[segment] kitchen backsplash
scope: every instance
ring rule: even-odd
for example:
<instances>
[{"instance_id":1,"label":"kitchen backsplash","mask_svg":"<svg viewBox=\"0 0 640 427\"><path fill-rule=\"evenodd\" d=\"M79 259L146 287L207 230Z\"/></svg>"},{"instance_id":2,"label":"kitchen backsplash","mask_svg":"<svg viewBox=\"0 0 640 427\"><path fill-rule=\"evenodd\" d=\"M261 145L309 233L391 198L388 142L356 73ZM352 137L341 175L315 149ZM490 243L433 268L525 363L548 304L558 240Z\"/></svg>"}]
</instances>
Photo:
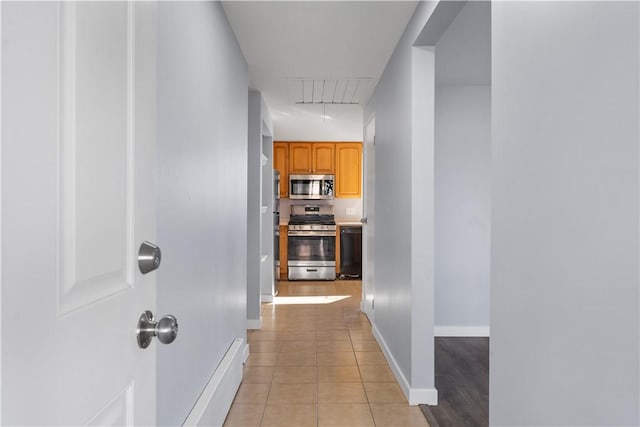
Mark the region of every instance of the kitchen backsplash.
<instances>
[{"instance_id":1,"label":"kitchen backsplash","mask_svg":"<svg viewBox=\"0 0 640 427\"><path fill-rule=\"evenodd\" d=\"M340 219L360 219L362 216L362 199L357 199L337 198L339 199L327 200L300 200L280 199L280 215L281 221L288 220L290 213L290 205L304 205L308 204L327 205L334 205L335 218Z\"/></svg>"}]
</instances>

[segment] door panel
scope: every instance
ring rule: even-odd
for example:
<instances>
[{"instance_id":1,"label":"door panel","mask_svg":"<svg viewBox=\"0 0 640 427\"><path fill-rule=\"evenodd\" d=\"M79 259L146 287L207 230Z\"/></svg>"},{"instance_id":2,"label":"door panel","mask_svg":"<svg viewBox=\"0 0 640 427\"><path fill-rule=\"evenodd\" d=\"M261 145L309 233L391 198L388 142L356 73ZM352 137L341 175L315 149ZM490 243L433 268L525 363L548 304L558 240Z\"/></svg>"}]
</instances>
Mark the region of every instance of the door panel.
<instances>
[{"instance_id":1,"label":"door panel","mask_svg":"<svg viewBox=\"0 0 640 427\"><path fill-rule=\"evenodd\" d=\"M61 137L59 141L60 175L59 225L61 245L60 251L61 265L60 313L65 313L132 287L134 251L131 239L133 184L130 172L133 152L131 139L133 86L127 84L132 78L128 65L132 39L127 37L129 31L129 9L126 3L110 5L97 3L90 6L62 3L59 8L62 21L59 50L61 64L59 97ZM99 54L109 53L109 61L100 60Z\"/></svg>"},{"instance_id":2,"label":"door panel","mask_svg":"<svg viewBox=\"0 0 640 427\"><path fill-rule=\"evenodd\" d=\"M137 248L143 240L155 240L155 5L151 3L35 3L3 2L2 7L2 337L2 425L153 425L155 421L155 344L143 351L137 347L135 328L141 311L155 309L155 272L143 276L136 267Z\"/></svg>"},{"instance_id":3,"label":"door panel","mask_svg":"<svg viewBox=\"0 0 640 427\"><path fill-rule=\"evenodd\" d=\"M130 384L110 402L90 421L86 424L89 426L125 426L132 425L132 401L133 397L132 392L133 385Z\"/></svg>"}]
</instances>

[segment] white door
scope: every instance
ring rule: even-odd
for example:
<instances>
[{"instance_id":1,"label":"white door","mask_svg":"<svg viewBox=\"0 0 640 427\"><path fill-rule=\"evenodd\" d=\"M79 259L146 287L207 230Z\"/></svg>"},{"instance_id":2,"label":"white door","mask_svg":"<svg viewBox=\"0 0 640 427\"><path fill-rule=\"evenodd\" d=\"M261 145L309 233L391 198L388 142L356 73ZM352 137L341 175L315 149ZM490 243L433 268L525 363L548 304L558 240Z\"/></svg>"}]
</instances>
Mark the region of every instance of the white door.
<instances>
[{"instance_id":1,"label":"white door","mask_svg":"<svg viewBox=\"0 0 640 427\"><path fill-rule=\"evenodd\" d=\"M1 189L2 283L2 378L1 425L151 425L155 424L155 342L145 350L138 348L135 329L141 312L155 309L155 272L143 275L138 271L137 254L141 242L155 240L155 55L156 19L154 3L98 2L59 3L2 2L2 115Z\"/></svg>"},{"instance_id":2,"label":"white door","mask_svg":"<svg viewBox=\"0 0 640 427\"><path fill-rule=\"evenodd\" d=\"M363 217L365 219L363 225L363 310L370 320L373 320L374 312L375 267L374 256L375 220L375 119L372 119L367 125L365 130L364 153L364 181L363 192L364 196Z\"/></svg>"}]
</instances>

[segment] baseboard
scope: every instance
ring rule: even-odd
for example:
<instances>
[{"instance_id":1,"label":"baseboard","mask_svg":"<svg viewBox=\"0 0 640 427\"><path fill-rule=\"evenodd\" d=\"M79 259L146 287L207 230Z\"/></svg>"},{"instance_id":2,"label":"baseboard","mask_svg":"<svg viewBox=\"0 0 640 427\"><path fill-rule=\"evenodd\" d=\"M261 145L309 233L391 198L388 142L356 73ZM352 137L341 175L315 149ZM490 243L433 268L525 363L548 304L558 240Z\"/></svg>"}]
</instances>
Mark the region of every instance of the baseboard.
<instances>
[{"instance_id":1,"label":"baseboard","mask_svg":"<svg viewBox=\"0 0 640 427\"><path fill-rule=\"evenodd\" d=\"M242 352L242 362L244 366L247 362L250 354L250 347L248 343L247 343L243 345Z\"/></svg>"},{"instance_id":2,"label":"baseboard","mask_svg":"<svg viewBox=\"0 0 640 427\"><path fill-rule=\"evenodd\" d=\"M247 329L254 330L258 330L262 329L262 318L258 319L247 319Z\"/></svg>"},{"instance_id":3,"label":"baseboard","mask_svg":"<svg viewBox=\"0 0 640 427\"><path fill-rule=\"evenodd\" d=\"M490 326L434 326L434 336L437 337L490 337Z\"/></svg>"},{"instance_id":4,"label":"baseboard","mask_svg":"<svg viewBox=\"0 0 640 427\"><path fill-rule=\"evenodd\" d=\"M243 373L243 365L245 354L248 354L248 346L243 338L235 339L202 392L184 423L183 426L222 426L241 382Z\"/></svg>"},{"instance_id":5,"label":"baseboard","mask_svg":"<svg viewBox=\"0 0 640 427\"><path fill-rule=\"evenodd\" d=\"M370 322L371 323L372 323L371 319L373 318L373 313L368 310L367 306L365 301L361 301L360 306L360 311L366 315Z\"/></svg>"},{"instance_id":6,"label":"baseboard","mask_svg":"<svg viewBox=\"0 0 640 427\"><path fill-rule=\"evenodd\" d=\"M262 294L261 297L261 302L264 303L271 303L275 300L274 299L273 295L267 294Z\"/></svg>"},{"instance_id":7,"label":"baseboard","mask_svg":"<svg viewBox=\"0 0 640 427\"><path fill-rule=\"evenodd\" d=\"M393 373L410 405L426 404L431 405L437 405L438 401L438 391L434 388L412 388L400 368L384 339L375 325L373 325L372 332L379 344L390 366Z\"/></svg>"}]
</instances>

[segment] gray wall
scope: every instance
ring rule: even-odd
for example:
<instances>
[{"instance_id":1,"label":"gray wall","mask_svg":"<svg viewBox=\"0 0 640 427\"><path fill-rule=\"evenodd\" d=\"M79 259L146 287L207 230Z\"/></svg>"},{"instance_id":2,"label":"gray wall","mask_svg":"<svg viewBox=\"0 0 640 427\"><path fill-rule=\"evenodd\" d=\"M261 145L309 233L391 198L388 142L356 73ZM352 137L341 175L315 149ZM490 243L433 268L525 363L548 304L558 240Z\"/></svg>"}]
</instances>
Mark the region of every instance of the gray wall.
<instances>
[{"instance_id":1,"label":"gray wall","mask_svg":"<svg viewBox=\"0 0 640 427\"><path fill-rule=\"evenodd\" d=\"M490 414L492 426L586 425L639 425L639 208L639 4L606 2L494 2L492 13L492 240Z\"/></svg>"},{"instance_id":2,"label":"gray wall","mask_svg":"<svg viewBox=\"0 0 640 427\"><path fill-rule=\"evenodd\" d=\"M375 255L376 272L375 297L375 325L403 374L412 386L427 388L433 387L433 367L432 326L433 312L428 308L433 299L414 298L414 285L428 287L428 278L422 283L414 283L416 279L413 272L412 248L416 249L412 241L413 229L412 220L418 220L412 214L413 202L412 181L414 173L424 169L413 168L412 109L412 66L413 44L433 11L434 2L420 2L415 12L385 69L378 85L365 110L365 124L375 113L376 139L376 198L375 202L376 228ZM419 259L421 266L433 272L432 259ZM423 322L412 316L418 314L424 317ZM414 352L415 348L420 348L420 358ZM419 378L419 382L413 382L412 378ZM432 193L433 188L424 190ZM424 307L420 311L417 306Z\"/></svg>"},{"instance_id":3,"label":"gray wall","mask_svg":"<svg viewBox=\"0 0 640 427\"><path fill-rule=\"evenodd\" d=\"M160 425L181 425L234 338L246 336L247 148L247 111L248 73L246 64L219 2L160 2L158 7L158 242L163 250L163 262L158 274L158 314L175 314L180 322L180 333L175 343L167 346L158 345L157 420Z\"/></svg>"},{"instance_id":4,"label":"gray wall","mask_svg":"<svg viewBox=\"0 0 640 427\"><path fill-rule=\"evenodd\" d=\"M490 86L436 86L435 208L435 326L479 327L489 328L490 210Z\"/></svg>"},{"instance_id":5,"label":"gray wall","mask_svg":"<svg viewBox=\"0 0 640 427\"><path fill-rule=\"evenodd\" d=\"M489 2L467 2L436 44L435 151L435 310L436 335L440 326L457 327L454 334L487 333L489 322L490 219L490 108L490 79L491 11ZM468 327L481 327L474 331Z\"/></svg>"},{"instance_id":6,"label":"gray wall","mask_svg":"<svg viewBox=\"0 0 640 427\"><path fill-rule=\"evenodd\" d=\"M267 162L262 168L262 183L261 187L262 195L262 207L266 207L266 211L262 213L261 220L261 259L264 259L261 265L261 289L262 301L272 301L275 292L274 261L274 228L273 207L274 184L273 180L274 176L273 171L273 140L271 136L261 135L260 140L261 140L262 154L267 158Z\"/></svg>"},{"instance_id":7,"label":"gray wall","mask_svg":"<svg viewBox=\"0 0 640 427\"><path fill-rule=\"evenodd\" d=\"M261 193L262 183L262 167L261 163L262 149L261 94L256 91L249 91L248 100L248 179L247 220L247 320L260 321L261 248L261 226L262 216L261 211L262 197Z\"/></svg>"}]
</instances>

